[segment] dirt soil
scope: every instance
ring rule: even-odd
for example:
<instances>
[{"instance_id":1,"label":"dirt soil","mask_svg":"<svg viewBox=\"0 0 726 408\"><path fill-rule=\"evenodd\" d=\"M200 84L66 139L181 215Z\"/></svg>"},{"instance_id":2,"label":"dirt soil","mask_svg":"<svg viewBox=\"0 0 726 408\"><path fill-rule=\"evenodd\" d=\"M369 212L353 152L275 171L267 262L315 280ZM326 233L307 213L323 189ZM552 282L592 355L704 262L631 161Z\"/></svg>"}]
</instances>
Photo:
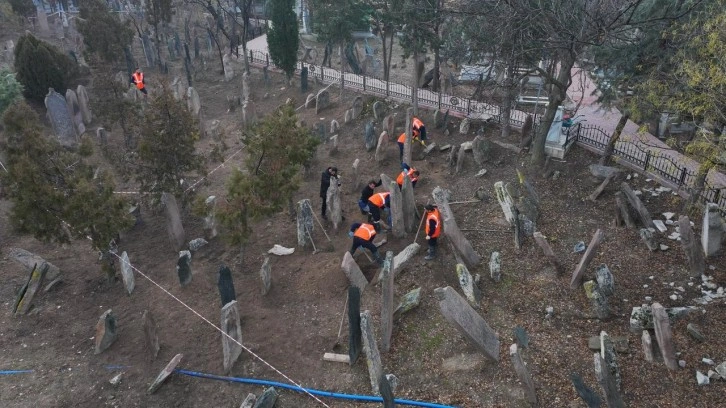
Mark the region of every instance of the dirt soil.
<instances>
[{"instance_id":1,"label":"dirt soil","mask_svg":"<svg viewBox=\"0 0 726 408\"><path fill-rule=\"evenodd\" d=\"M387 161L379 165L364 147L364 125L373 118L368 107L362 118L343 126L343 115L356 95L347 93L340 99L333 88L334 106L316 115L313 109L299 109L300 118L309 126L321 120L328 130L331 118L342 124L338 153L329 154L330 144L320 146L314 162L294 200L309 198L319 215L319 177L327 166L337 166L342 174L344 224L336 231L325 221L335 251L314 253L311 248L297 248L292 256L272 256L272 290L263 297L258 272L266 252L275 244L296 248L295 223L283 212L254 226L254 237L243 253L217 238L193 255L193 283L181 289L175 270L177 253L168 239L163 215L144 206L143 224L121 234L120 251L127 251L132 264L154 281L136 275L136 290L128 296L120 279L110 284L101 273L98 258L86 241L58 248L12 232L8 220L9 202L0 200L1 275L0 280L0 370L34 370L26 374L0 375L0 407L237 407L248 393L260 394L264 387L172 375L154 395L145 391L152 380L176 353L184 354L180 368L223 376L221 334L182 305L181 301L214 324L219 324L221 304L216 282L219 265L230 265L240 307L244 343L259 359L244 351L229 376L286 381L265 362L305 387L354 394L372 393L364 357L353 366L322 361L323 352L347 352L347 318L339 341L342 347L334 349L346 298L347 281L339 265L350 244L346 225L364 219L356 207L359 191L352 186L352 161L361 159L361 180L400 172L395 141L389 145ZM418 207L426 203L437 185L451 190L452 201L469 201L480 186L489 194L481 203L452 204L455 219L484 261L469 272L481 275L480 315L497 331L501 343L499 364L488 361L442 316L432 290L450 285L459 291L454 254L442 243L437 261L425 262L421 253L402 270L394 291L397 299L414 288L422 287L421 305L395 322L391 351L383 356L384 371L398 376L396 397L463 407L527 407L527 401L507 354L516 325L527 330L531 346L521 351L535 382L541 407L584 407L568 376L579 373L589 387L599 392L587 339L605 330L612 336L627 336L628 352L619 354L624 402L633 407L711 407L722 406L726 381L716 381L707 386L696 385L695 370L708 371L704 356L718 363L726 359L726 303L720 298L672 325L676 348L687 367L671 373L662 362L647 363L643 357L639 333L629 332L630 308L646 303L646 295L667 307L690 305L700 294L700 281L689 279L681 244L656 233L657 240L671 249L650 253L635 230L613 224L614 186L609 187L595 203L585 199L596 188L586 167L597 159L584 149L574 148L563 161L552 160L546 172L527 168L528 157L494 145L485 177L473 177L480 169L468 153L462 173L453 175L447 163L448 153L436 150L426 158L411 163L423 173L415 191ZM530 237L519 250L494 193L493 184L498 181L517 183L516 169L522 170L540 196L542 209L537 229L546 235L567 273L558 276ZM587 243L599 227L606 235L585 276L593 279L595 267L605 262L615 276L616 292L609 300L614 317L605 323L596 319L584 291L569 289L570 275L581 258L572 249L579 240ZM16 246L42 256L62 269L63 284L36 297L30 314L14 318L11 312L16 293L29 273L6 256ZM226 95L241 94L241 78L226 83L213 71L197 82L205 120L220 119L228 157L240 150L241 109L227 113ZM290 88L277 73L267 90L259 70L253 71L253 97L262 115L291 97L299 107L307 96L299 91L299 80ZM111 308L118 321L119 339L102 354L94 355L94 327L101 313ZM213 172L195 194L225 196L224 186L232 168L241 165L243 151ZM147 309L158 323L161 351L154 361L146 349L140 318ZM430 137L439 146L472 140L474 133L458 135L458 123L449 123L450 137L434 127L431 112L423 113ZM644 191L641 197L656 220L666 211L678 212L681 198L667 193L654 197ZM380 286L370 286L363 295L361 309L372 312L376 334L380 335ZM307 395L281 389L277 408L321 406ZM726 265L722 252L707 261L707 272L720 287L726 283ZM188 240L203 236L202 221L186 210L182 216ZM489 278L488 261L493 250L502 254L502 281L495 282ZM382 250L398 252L414 240L413 233L400 240L390 235ZM707 341L700 344L685 332L689 321L700 325ZM634 189L657 187L642 176L629 180ZM207 138L199 141L199 150L206 153L222 145ZM370 279L376 272L376 267L360 256L357 261ZM356 407L364 404L323 398L330 407ZM313 237L317 246L327 247L325 235L316 224ZM482 129L485 137L498 140L498 129ZM123 371L121 383L114 387L108 380ZM159 80L149 73L151 96ZM114 133L113 143L121 150L122 136ZM118 189L132 192L134 186L128 182ZM547 306L555 308L553 317L545 318ZM390 111L403 112L404 108L389 104ZM403 127L400 113L396 129L400 133ZM311 83L310 94L323 86ZM544 177L557 170L560 178ZM209 171L221 163L209 162ZM698 233L701 218L694 218Z\"/></svg>"}]
</instances>

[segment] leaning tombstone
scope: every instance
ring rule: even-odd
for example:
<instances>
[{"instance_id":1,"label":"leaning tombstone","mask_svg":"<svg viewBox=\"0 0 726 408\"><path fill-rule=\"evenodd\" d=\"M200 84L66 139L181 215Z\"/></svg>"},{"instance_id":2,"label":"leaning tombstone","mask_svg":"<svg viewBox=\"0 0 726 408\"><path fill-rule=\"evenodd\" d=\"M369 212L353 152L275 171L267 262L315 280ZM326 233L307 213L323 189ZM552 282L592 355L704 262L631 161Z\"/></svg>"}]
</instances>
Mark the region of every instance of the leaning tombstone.
<instances>
[{"instance_id":1,"label":"leaning tombstone","mask_svg":"<svg viewBox=\"0 0 726 408\"><path fill-rule=\"evenodd\" d=\"M603 321L610 317L610 309L607 300L606 296L603 294L595 281L588 281L583 284L587 299L590 299L597 318Z\"/></svg>"},{"instance_id":2,"label":"leaning tombstone","mask_svg":"<svg viewBox=\"0 0 726 408\"><path fill-rule=\"evenodd\" d=\"M49 264L42 264L38 263L34 267L30 274L29 278L25 285L21 289L18 295L13 309L15 316L26 314L32 305L32 301L35 295L42 284L43 280L47 274L49 269Z\"/></svg>"},{"instance_id":3,"label":"leaning tombstone","mask_svg":"<svg viewBox=\"0 0 726 408\"><path fill-rule=\"evenodd\" d=\"M394 312L394 319L397 319L407 312L415 308L420 304L421 292L421 286L409 292L402 297L399 303Z\"/></svg>"},{"instance_id":4,"label":"leaning tombstone","mask_svg":"<svg viewBox=\"0 0 726 408\"><path fill-rule=\"evenodd\" d=\"M360 290L360 293L363 293L368 284L368 280L367 279L355 261L350 252L346 251L343 257L341 267L349 281L350 285L356 287Z\"/></svg>"},{"instance_id":5,"label":"leaning tombstone","mask_svg":"<svg viewBox=\"0 0 726 408\"><path fill-rule=\"evenodd\" d=\"M370 311L366 310L360 314L361 323L361 330L363 342L363 348L366 355L368 368L373 394L377 396L380 392L378 384L379 378L383 375L383 371L381 357L378 349Z\"/></svg>"},{"instance_id":6,"label":"leaning tombstone","mask_svg":"<svg viewBox=\"0 0 726 408\"><path fill-rule=\"evenodd\" d=\"M234 300L236 300L236 294L232 278L230 269L222 264L218 271L218 288L220 295L222 305L225 305Z\"/></svg>"},{"instance_id":7,"label":"leaning tombstone","mask_svg":"<svg viewBox=\"0 0 726 408\"><path fill-rule=\"evenodd\" d=\"M525 365L518 350L517 344L512 344L510 347L510 355L511 361L517 375L524 387L527 401L533 406L537 406L537 398L536 391L532 377L529 371Z\"/></svg>"},{"instance_id":8,"label":"leaning tombstone","mask_svg":"<svg viewBox=\"0 0 726 408\"><path fill-rule=\"evenodd\" d=\"M61 146L68 148L75 148L78 143L78 134L71 115L65 98L54 90L53 88L49 88L49 91L45 98L45 106L47 110L47 114L48 118L51 123L54 132Z\"/></svg>"},{"instance_id":9,"label":"leaning tombstone","mask_svg":"<svg viewBox=\"0 0 726 408\"><path fill-rule=\"evenodd\" d=\"M205 201L206 214L204 218L204 227L205 235L207 239L212 239L217 236L216 209L216 196L209 196Z\"/></svg>"},{"instance_id":10,"label":"leaning tombstone","mask_svg":"<svg viewBox=\"0 0 726 408\"><path fill-rule=\"evenodd\" d=\"M135 278L129 258L127 252L123 250L121 257L121 263L120 267L123 281L126 289L129 295L132 293L135 287Z\"/></svg>"},{"instance_id":11,"label":"leaning tombstone","mask_svg":"<svg viewBox=\"0 0 726 408\"><path fill-rule=\"evenodd\" d=\"M225 373L229 373L232 367L239 357L242 351L242 342L241 325L239 311L237 301L235 300L225 304L221 311L221 321L223 356L223 366Z\"/></svg>"},{"instance_id":12,"label":"leaning tombstone","mask_svg":"<svg viewBox=\"0 0 726 408\"><path fill-rule=\"evenodd\" d=\"M363 98L360 96L356 96L356 97L353 102L351 110L351 120L354 120L358 118L362 112L363 108Z\"/></svg>"},{"instance_id":13,"label":"leaning tombstone","mask_svg":"<svg viewBox=\"0 0 726 408\"><path fill-rule=\"evenodd\" d=\"M656 302L652 306L652 312L655 334L658 345L665 364L669 369L674 371L678 369L678 364L675 352L675 347L674 343L668 315L662 305Z\"/></svg>"},{"instance_id":14,"label":"leaning tombstone","mask_svg":"<svg viewBox=\"0 0 726 408\"><path fill-rule=\"evenodd\" d=\"M594 353L594 363L596 376L605 396L605 398L608 408L625 408L625 405L618 391L615 381L612 377L605 361L599 353Z\"/></svg>"},{"instance_id":15,"label":"leaning tombstone","mask_svg":"<svg viewBox=\"0 0 726 408\"><path fill-rule=\"evenodd\" d=\"M391 343L391 339L393 328L394 287L393 258L393 251L387 251L381 274L381 279L382 287L381 291L382 295L381 308L381 328L382 332L381 343L381 350L384 354L390 351Z\"/></svg>"},{"instance_id":16,"label":"leaning tombstone","mask_svg":"<svg viewBox=\"0 0 726 408\"><path fill-rule=\"evenodd\" d=\"M260 272L260 276L262 284L262 294L265 295L268 293L271 287L271 269L270 260L269 256L265 256Z\"/></svg>"},{"instance_id":17,"label":"leaning tombstone","mask_svg":"<svg viewBox=\"0 0 726 408\"><path fill-rule=\"evenodd\" d=\"M25 267L28 272L33 271L38 264L40 271L47 265L49 269L45 277L49 280L54 280L60 276L60 271L58 267L48 262L42 257L20 248L12 248L8 254L9 258L14 261Z\"/></svg>"},{"instance_id":18,"label":"leaning tombstone","mask_svg":"<svg viewBox=\"0 0 726 408\"><path fill-rule=\"evenodd\" d=\"M713 203L707 203L705 209L703 219L702 237L701 239L704 253L707 258L717 253L720 249L723 237L723 221L720 214L718 205Z\"/></svg>"},{"instance_id":19,"label":"leaning tombstone","mask_svg":"<svg viewBox=\"0 0 726 408\"><path fill-rule=\"evenodd\" d=\"M297 234L298 246L302 248L309 246L313 242L311 237L313 229L313 215L310 200L304 199L297 202Z\"/></svg>"},{"instance_id":20,"label":"leaning tombstone","mask_svg":"<svg viewBox=\"0 0 726 408\"><path fill-rule=\"evenodd\" d=\"M149 351L151 355L151 359L154 360L157 356L160 349L160 345L157 331L158 329L157 323L148 310L144 310L142 317L142 327L144 332L145 338L146 346Z\"/></svg>"},{"instance_id":21,"label":"leaning tombstone","mask_svg":"<svg viewBox=\"0 0 726 408\"><path fill-rule=\"evenodd\" d=\"M698 241L698 237L694 233L691 227L689 218L683 215L679 217L678 223L682 247L685 253L689 268L691 277L699 277L705 273L705 261L702 247Z\"/></svg>"},{"instance_id":22,"label":"leaning tombstone","mask_svg":"<svg viewBox=\"0 0 726 408\"><path fill-rule=\"evenodd\" d=\"M395 408L395 401L392 386L388 379L386 375L381 375L379 379L379 389L381 396L383 400L383 408Z\"/></svg>"},{"instance_id":23,"label":"leaning tombstone","mask_svg":"<svg viewBox=\"0 0 726 408\"><path fill-rule=\"evenodd\" d=\"M85 125L83 122L81 111L76 93L71 89L67 89L65 97L66 99L68 109L73 121L79 135L85 134Z\"/></svg>"},{"instance_id":24,"label":"leaning tombstone","mask_svg":"<svg viewBox=\"0 0 726 408\"><path fill-rule=\"evenodd\" d=\"M183 248L185 243L185 236L184 229L182 225L180 212L175 197L171 194L167 193L163 193L161 198L167 222L167 230L170 240L174 246L174 249L177 251Z\"/></svg>"},{"instance_id":25,"label":"leaning tombstone","mask_svg":"<svg viewBox=\"0 0 726 408\"><path fill-rule=\"evenodd\" d=\"M96 325L95 338L95 354L99 354L111 346L112 343L116 341L117 337L117 324L116 319L112 312L112 309L109 309L101 315Z\"/></svg>"},{"instance_id":26,"label":"leaning tombstone","mask_svg":"<svg viewBox=\"0 0 726 408\"><path fill-rule=\"evenodd\" d=\"M386 151L388 147L389 141L388 135L386 131L383 131L380 135L378 141L375 154L375 159L378 164L385 160L386 156Z\"/></svg>"},{"instance_id":27,"label":"leaning tombstone","mask_svg":"<svg viewBox=\"0 0 726 408\"><path fill-rule=\"evenodd\" d=\"M432 192L432 196L441 213L443 220L443 229L447 237L461 256L465 264L470 268L474 268L481 262L481 258L474 250L472 245L459 228L453 215L453 213L449 205L450 191L437 186Z\"/></svg>"},{"instance_id":28,"label":"leaning tombstone","mask_svg":"<svg viewBox=\"0 0 726 408\"><path fill-rule=\"evenodd\" d=\"M153 394L173 372L181 360L183 356L182 354L178 354L174 356L174 357L157 376L147 390L149 394Z\"/></svg>"},{"instance_id":29,"label":"leaning tombstone","mask_svg":"<svg viewBox=\"0 0 726 408\"><path fill-rule=\"evenodd\" d=\"M185 251L180 251L177 263L176 269L180 284L183 287L187 285L192 281L191 260L191 252L187 250L183 250Z\"/></svg>"}]
</instances>

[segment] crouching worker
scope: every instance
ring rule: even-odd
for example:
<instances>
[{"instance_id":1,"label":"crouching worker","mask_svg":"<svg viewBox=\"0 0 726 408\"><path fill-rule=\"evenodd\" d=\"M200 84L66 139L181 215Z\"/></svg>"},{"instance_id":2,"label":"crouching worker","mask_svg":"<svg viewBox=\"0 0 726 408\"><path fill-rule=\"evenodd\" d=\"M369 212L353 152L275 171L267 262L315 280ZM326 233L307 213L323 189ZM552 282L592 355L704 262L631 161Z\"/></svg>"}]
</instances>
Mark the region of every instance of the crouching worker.
<instances>
[{"instance_id":1,"label":"crouching worker","mask_svg":"<svg viewBox=\"0 0 726 408\"><path fill-rule=\"evenodd\" d=\"M391 193L387 192L373 194L369 199L368 204L372 220L375 227L376 231L380 231L381 223L385 229L389 229L389 226L381 220L381 211L385 211L390 209L390 194ZM387 218L388 224L390 224L390 212Z\"/></svg>"},{"instance_id":2,"label":"crouching worker","mask_svg":"<svg viewBox=\"0 0 726 408\"><path fill-rule=\"evenodd\" d=\"M405 163L401 164L402 171L397 178L397 182L399 189L402 188L403 182L406 175L411 179L412 187L415 187L419 177L420 173L418 170L409 166Z\"/></svg>"},{"instance_id":3,"label":"crouching worker","mask_svg":"<svg viewBox=\"0 0 726 408\"><path fill-rule=\"evenodd\" d=\"M433 260L436 256L437 240L441 233L441 215L436 205L425 205L426 215L425 213L426 221L426 239L428 243L428 252L424 260Z\"/></svg>"},{"instance_id":4,"label":"crouching worker","mask_svg":"<svg viewBox=\"0 0 726 408\"><path fill-rule=\"evenodd\" d=\"M371 222L370 211L368 201L374 193L374 189L382 185L382 181L380 178L377 182L373 179L369 180L367 186L363 188L361 192L361 196L358 202L359 207L363 215L369 215L369 222Z\"/></svg>"},{"instance_id":5,"label":"crouching worker","mask_svg":"<svg viewBox=\"0 0 726 408\"><path fill-rule=\"evenodd\" d=\"M358 248L362 247L369 250L372 254L374 259L379 265L383 265L383 260L378 252L377 247L373 244L373 240L376 234L376 231L373 225L365 223L353 223L348 234L349 236L353 238L353 243L349 252L352 256Z\"/></svg>"}]
</instances>

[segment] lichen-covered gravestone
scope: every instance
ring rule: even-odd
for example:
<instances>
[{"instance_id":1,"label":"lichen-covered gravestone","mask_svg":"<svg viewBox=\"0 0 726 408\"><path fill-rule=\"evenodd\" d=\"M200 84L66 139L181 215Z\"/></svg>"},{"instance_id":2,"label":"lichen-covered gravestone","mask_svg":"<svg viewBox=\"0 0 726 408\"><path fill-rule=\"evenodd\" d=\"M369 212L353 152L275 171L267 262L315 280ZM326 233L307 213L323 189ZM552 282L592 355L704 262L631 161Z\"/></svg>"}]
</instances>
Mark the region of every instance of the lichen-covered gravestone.
<instances>
[{"instance_id":1,"label":"lichen-covered gravestone","mask_svg":"<svg viewBox=\"0 0 726 408\"><path fill-rule=\"evenodd\" d=\"M365 352L367 360L367 364L372 388L373 395L378 395L379 393L378 379L383 375L382 363L380 353L378 349L370 312L367 310L360 314L360 321L363 344L363 348Z\"/></svg>"},{"instance_id":2,"label":"lichen-covered gravestone","mask_svg":"<svg viewBox=\"0 0 726 408\"><path fill-rule=\"evenodd\" d=\"M385 130L380 135L378 141L375 154L375 159L378 164L385 160L386 156L386 151L388 147L389 141L388 134Z\"/></svg>"},{"instance_id":3,"label":"lichen-covered gravestone","mask_svg":"<svg viewBox=\"0 0 726 408\"><path fill-rule=\"evenodd\" d=\"M234 300L224 305L221 311L221 329L224 334L222 334L223 358L223 366L225 373L228 373L241 354L242 348L240 344L242 343L241 325L239 311L237 301Z\"/></svg>"},{"instance_id":4,"label":"lichen-covered gravestone","mask_svg":"<svg viewBox=\"0 0 726 408\"><path fill-rule=\"evenodd\" d=\"M381 328L382 326L381 348L382 352L387 353L390 349L393 326L394 290L393 255L393 251L387 251L381 274L382 292L381 313Z\"/></svg>"},{"instance_id":5,"label":"lichen-covered gravestone","mask_svg":"<svg viewBox=\"0 0 726 408\"><path fill-rule=\"evenodd\" d=\"M121 257L121 263L120 267L123 281L126 289L129 295L132 293L135 287L135 280L134 273L132 269L128 255L126 251L123 251Z\"/></svg>"},{"instance_id":6,"label":"lichen-covered gravestone","mask_svg":"<svg viewBox=\"0 0 726 408\"><path fill-rule=\"evenodd\" d=\"M75 148L78 143L78 133L65 98L54 90L53 88L49 88L49 92L45 98L45 103L48 118L51 123L54 132L61 146L68 148Z\"/></svg>"},{"instance_id":7,"label":"lichen-covered gravestone","mask_svg":"<svg viewBox=\"0 0 726 408\"><path fill-rule=\"evenodd\" d=\"M312 242L313 220L312 208L309 199L302 199L297 204L297 236L298 246L302 248L309 246Z\"/></svg>"}]
</instances>

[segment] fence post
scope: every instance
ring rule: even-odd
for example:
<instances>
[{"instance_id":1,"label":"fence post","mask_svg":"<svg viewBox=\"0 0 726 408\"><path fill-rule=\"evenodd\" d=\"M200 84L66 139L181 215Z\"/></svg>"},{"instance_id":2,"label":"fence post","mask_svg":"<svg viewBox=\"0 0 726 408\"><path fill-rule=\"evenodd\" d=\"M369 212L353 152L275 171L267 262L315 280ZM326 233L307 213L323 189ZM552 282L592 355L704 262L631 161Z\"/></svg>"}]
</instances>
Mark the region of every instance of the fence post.
<instances>
[{"instance_id":1,"label":"fence post","mask_svg":"<svg viewBox=\"0 0 726 408\"><path fill-rule=\"evenodd\" d=\"M366 75L362 75L363 79L363 90L365 93L366 89L366 77L367 77Z\"/></svg>"},{"instance_id":2,"label":"fence post","mask_svg":"<svg viewBox=\"0 0 726 408\"><path fill-rule=\"evenodd\" d=\"M649 151L647 151L646 158L644 164L644 168L643 166L644 171L647 171L647 168L649 164L651 157L651 152Z\"/></svg>"},{"instance_id":3,"label":"fence post","mask_svg":"<svg viewBox=\"0 0 726 408\"><path fill-rule=\"evenodd\" d=\"M441 90L438 91L437 100L438 110L441 110L441 106L442 96Z\"/></svg>"},{"instance_id":4,"label":"fence post","mask_svg":"<svg viewBox=\"0 0 726 408\"><path fill-rule=\"evenodd\" d=\"M389 97L390 95L390 82L388 79L386 82L386 96Z\"/></svg>"},{"instance_id":5,"label":"fence post","mask_svg":"<svg viewBox=\"0 0 726 408\"><path fill-rule=\"evenodd\" d=\"M685 183L685 179L687 174L687 169L684 165L679 181L679 186L681 186Z\"/></svg>"},{"instance_id":6,"label":"fence post","mask_svg":"<svg viewBox=\"0 0 726 408\"><path fill-rule=\"evenodd\" d=\"M467 99L467 117L470 113L471 99Z\"/></svg>"},{"instance_id":7,"label":"fence post","mask_svg":"<svg viewBox=\"0 0 726 408\"><path fill-rule=\"evenodd\" d=\"M581 129L582 125L581 123L578 123L577 133L576 136L576 140L579 140L580 136Z\"/></svg>"}]
</instances>

